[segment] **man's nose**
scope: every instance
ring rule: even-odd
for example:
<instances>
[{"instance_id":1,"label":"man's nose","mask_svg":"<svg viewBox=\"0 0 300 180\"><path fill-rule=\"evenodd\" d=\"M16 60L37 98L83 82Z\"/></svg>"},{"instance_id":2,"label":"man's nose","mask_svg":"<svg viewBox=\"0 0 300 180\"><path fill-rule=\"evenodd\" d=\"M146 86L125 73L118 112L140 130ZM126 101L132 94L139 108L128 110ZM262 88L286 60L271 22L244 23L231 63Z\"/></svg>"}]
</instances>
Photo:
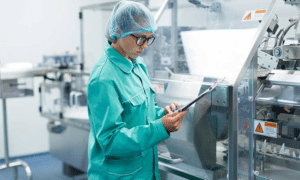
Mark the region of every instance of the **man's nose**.
<instances>
[{"instance_id":1,"label":"man's nose","mask_svg":"<svg viewBox=\"0 0 300 180\"><path fill-rule=\"evenodd\" d=\"M147 41L143 44L142 48L147 49L148 47L147 43L148 45L148 41Z\"/></svg>"}]
</instances>

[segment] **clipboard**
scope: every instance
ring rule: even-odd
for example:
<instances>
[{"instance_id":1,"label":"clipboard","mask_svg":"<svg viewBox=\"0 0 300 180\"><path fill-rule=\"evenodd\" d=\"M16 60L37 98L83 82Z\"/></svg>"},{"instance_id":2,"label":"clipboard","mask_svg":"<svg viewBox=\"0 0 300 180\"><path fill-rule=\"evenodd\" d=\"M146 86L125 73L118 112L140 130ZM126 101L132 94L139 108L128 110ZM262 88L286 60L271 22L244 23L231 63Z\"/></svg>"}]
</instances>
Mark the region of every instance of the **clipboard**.
<instances>
[{"instance_id":1,"label":"clipboard","mask_svg":"<svg viewBox=\"0 0 300 180\"><path fill-rule=\"evenodd\" d=\"M180 112L184 111L190 107L192 105L198 101L202 98L207 94L213 91L218 85L218 84L222 82L226 77L225 77L219 81L215 81L213 85L211 86L202 93L195 99L183 107L179 109L178 108L178 112Z\"/></svg>"}]
</instances>

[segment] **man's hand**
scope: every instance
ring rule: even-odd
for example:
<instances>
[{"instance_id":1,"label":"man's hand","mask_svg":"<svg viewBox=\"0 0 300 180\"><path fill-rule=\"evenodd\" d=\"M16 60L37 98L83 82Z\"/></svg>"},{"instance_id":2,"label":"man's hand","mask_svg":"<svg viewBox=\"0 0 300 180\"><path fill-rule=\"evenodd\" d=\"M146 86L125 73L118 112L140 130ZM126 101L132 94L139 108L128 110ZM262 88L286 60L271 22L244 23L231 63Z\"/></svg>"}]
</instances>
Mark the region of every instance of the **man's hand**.
<instances>
[{"instance_id":1,"label":"man's hand","mask_svg":"<svg viewBox=\"0 0 300 180\"><path fill-rule=\"evenodd\" d=\"M162 117L162 121L164 126L166 130L166 131L170 132L174 132L178 130L180 127L181 126L183 117L187 114L188 110L184 110L186 111L183 111L179 113L178 112L178 111L175 112L171 114L168 114Z\"/></svg>"},{"instance_id":2,"label":"man's hand","mask_svg":"<svg viewBox=\"0 0 300 180\"><path fill-rule=\"evenodd\" d=\"M171 105L167 106L163 109L165 109L165 115L170 114L171 114L176 111L180 106L181 108L181 105L179 103L175 102L174 101Z\"/></svg>"}]
</instances>

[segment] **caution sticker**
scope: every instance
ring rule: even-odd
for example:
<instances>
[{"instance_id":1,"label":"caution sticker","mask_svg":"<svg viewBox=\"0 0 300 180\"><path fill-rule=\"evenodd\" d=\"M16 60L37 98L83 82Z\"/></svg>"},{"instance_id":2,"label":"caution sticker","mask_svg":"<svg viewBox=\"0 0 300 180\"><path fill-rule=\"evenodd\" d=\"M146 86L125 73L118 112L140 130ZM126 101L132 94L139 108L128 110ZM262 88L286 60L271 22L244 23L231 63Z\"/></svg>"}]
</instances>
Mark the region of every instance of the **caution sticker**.
<instances>
[{"instance_id":1,"label":"caution sticker","mask_svg":"<svg viewBox=\"0 0 300 180\"><path fill-rule=\"evenodd\" d=\"M246 11L242 19L242 23L244 21L257 21L262 20L264 14L266 13L266 9L261 9L263 10L256 10L250 11Z\"/></svg>"},{"instance_id":2,"label":"caution sticker","mask_svg":"<svg viewBox=\"0 0 300 180\"><path fill-rule=\"evenodd\" d=\"M264 121L258 120L254 120L254 134L257 134L265 136L277 138L277 123Z\"/></svg>"},{"instance_id":3,"label":"caution sticker","mask_svg":"<svg viewBox=\"0 0 300 180\"><path fill-rule=\"evenodd\" d=\"M157 94L164 94L164 85L160 84L152 84L152 86L154 90Z\"/></svg>"}]
</instances>

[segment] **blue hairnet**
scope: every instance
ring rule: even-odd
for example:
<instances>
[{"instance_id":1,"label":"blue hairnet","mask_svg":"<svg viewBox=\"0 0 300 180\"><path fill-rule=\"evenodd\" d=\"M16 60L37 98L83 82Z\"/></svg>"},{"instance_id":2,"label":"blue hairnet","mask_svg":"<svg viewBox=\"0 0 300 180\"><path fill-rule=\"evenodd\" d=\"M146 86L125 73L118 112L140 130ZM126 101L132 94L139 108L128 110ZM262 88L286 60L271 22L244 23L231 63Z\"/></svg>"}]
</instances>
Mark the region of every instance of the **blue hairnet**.
<instances>
[{"instance_id":1,"label":"blue hairnet","mask_svg":"<svg viewBox=\"0 0 300 180\"><path fill-rule=\"evenodd\" d=\"M117 41L117 39L121 39L131 34L135 34L149 32L154 32L157 28L154 18L149 9L142 4L137 2L127 1L119 1L121 2L117 3L112 12L109 20L106 27L106 31L105 36L113 43Z\"/></svg>"}]
</instances>

